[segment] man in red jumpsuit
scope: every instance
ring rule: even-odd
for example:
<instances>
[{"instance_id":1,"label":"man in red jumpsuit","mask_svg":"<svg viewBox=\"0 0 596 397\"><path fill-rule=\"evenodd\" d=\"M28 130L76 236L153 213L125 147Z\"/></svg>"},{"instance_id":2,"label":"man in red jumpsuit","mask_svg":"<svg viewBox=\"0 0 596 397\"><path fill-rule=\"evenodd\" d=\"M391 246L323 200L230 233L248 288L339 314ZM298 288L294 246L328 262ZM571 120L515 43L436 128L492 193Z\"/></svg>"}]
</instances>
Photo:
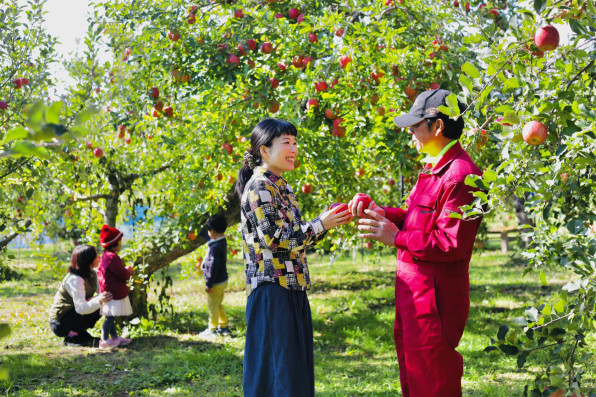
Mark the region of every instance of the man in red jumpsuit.
<instances>
[{"instance_id":1,"label":"man in red jumpsuit","mask_svg":"<svg viewBox=\"0 0 596 397\"><path fill-rule=\"evenodd\" d=\"M406 202L406 208L379 207L373 202L366 208L354 198L349 204L352 214L361 217L359 221L360 237L373 239L398 248L395 291L396 307L394 333L403 397L449 397L462 395L461 380L463 373L463 358L456 350L464 330L469 311L469 264L480 219L464 220L448 216L452 213L461 213L460 207L472 203L474 196L470 193L474 189L464 183L466 176L470 174L481 175L481 171L458 142L464 127L463 118L453 120L438 111L440 105L446 106L446 98L451 92L440 89L427 91L419 95L409 113L393 118L397 126L407 128L418 151L428 156L422 161L426 164Z\"/></svg>"}]
</instances>

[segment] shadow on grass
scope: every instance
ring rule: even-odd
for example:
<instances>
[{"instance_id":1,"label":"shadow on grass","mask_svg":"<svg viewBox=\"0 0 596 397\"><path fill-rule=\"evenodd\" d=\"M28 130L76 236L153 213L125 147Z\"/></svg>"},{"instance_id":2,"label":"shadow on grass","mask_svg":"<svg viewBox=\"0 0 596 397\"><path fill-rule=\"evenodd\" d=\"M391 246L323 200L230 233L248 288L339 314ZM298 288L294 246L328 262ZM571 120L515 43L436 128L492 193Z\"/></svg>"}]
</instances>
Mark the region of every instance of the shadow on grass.
<instances>
[{"instance_id":1,"label":"shadow on grass","mask_svg":"<svg viewBox=\"0 0 596 397\"><path fill-rule=\"evenodd\" d=\"M242 369L242 357L224 345L202 340L182 340L169 336L144 336L135 338L128 347L106 350L79 348L71 357L58 354L54 357L41 354L11 354L3 357L0 364L10 372L10 383L0 383L0 392L10 395L17 392L40 392L52 396L77 395L93 396L102 395L123 396L139 390L165 388L173 384L194 388L196 383L208 378L219 377L241 373ZM238 383L234 376L228 376L229 387L238 388Z\"/></svg>"}]
</instances>

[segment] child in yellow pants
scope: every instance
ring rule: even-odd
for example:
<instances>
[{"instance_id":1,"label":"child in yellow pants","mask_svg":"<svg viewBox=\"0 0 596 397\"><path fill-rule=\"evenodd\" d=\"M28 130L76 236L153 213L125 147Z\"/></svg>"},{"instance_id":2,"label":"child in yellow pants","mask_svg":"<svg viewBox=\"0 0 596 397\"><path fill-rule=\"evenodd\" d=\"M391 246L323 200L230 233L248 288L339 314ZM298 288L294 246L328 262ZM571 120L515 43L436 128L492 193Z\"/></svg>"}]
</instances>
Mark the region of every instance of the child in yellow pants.
<instances>
[{"instance_id":1,"label":"child in yellow pants","mask_svg":"<svg viewBox=\"0 0 596 397\"><path fill-rule=\"evenodd\" d=\"M206 337L220 335L231 335L225 310L222 303L224 298L224 294L228 284L228 277L226 265L227 259L227 242L225 236L225 232L227 228L227 222L224 216L218 214L211 217L207 220L206 226L210 239L207 243L208 247L208 251L202 266L206 284L205 290L208 294L209 322L208 328L201 332L199 336Z\"/></svg>"}]
</instances>

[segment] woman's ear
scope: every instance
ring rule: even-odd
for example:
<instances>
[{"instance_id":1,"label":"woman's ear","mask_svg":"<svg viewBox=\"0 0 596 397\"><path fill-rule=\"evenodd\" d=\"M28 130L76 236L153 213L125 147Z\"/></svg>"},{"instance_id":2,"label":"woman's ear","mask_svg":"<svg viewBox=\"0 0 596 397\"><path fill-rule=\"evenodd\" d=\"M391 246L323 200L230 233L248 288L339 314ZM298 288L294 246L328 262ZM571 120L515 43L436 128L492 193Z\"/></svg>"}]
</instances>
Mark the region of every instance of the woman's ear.
<instances>
[{"instance_id":1,"label":"woman's ear","mask_svg":"<svg viewBox=\"0 0 596 397\"><path fill-rule=\"evenodd\" d=\"M262 159L266 161L267 160L269 155L268 156L267 148L265 145L261 145L259 149L260 154L261 158Z\"/></svg>"}]
</instances>

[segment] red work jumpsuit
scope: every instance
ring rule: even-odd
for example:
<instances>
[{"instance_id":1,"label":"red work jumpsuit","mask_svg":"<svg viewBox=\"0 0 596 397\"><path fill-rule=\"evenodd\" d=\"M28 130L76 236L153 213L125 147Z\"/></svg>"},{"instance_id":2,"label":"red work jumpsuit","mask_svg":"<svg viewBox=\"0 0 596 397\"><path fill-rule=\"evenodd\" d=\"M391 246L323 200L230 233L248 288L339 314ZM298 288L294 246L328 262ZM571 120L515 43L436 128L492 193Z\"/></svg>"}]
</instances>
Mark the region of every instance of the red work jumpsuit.
<instances>
[{"instance_id":1,"label":"red work jumpsuit","mask_svg":"<svg viewBox=\"0 0 596 397\"><path fill-rule=\"evenodd\" d=\"M406 203L408 209L394 208L385 208L386 217L400 228L394 241L398 249L395 292L396 308L394 335L399 365L400 381L404 397L462 396L461 379L463 372L463 358L456 350L464 330L469 311L469 283L468 268L480 219L464 220L448 217L451 212L461 212L458 207L471 203L475 197L470 193L474 189L464 183L467 174L481 175L481 171L458 142L445 153L435 166L422 172Z\"/></svg>"}]
</instances>

